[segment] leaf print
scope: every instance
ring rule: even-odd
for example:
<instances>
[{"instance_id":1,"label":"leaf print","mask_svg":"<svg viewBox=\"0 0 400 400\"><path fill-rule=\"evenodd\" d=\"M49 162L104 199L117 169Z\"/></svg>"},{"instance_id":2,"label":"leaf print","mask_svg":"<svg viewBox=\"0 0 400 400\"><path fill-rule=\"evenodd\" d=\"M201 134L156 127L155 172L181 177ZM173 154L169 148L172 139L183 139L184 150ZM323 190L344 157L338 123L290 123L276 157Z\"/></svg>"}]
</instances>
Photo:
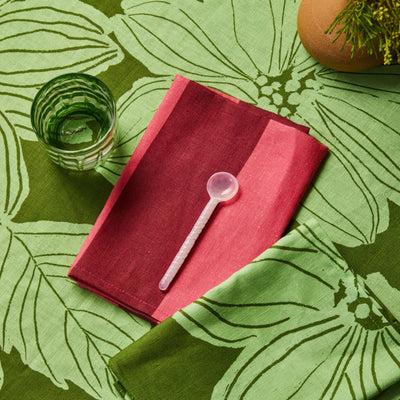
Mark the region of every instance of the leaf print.
<instances>
[{"instance_id":1,"label":"leaf print","mask_svg":"<svg viewBox=\"0 0 400 400\"><path fill-rule=\"evenodd\" d=\"M244 64L256 74L253 66L246 54L238 53L243 55L239 63L232 62L226 54L230 54L232 45L240 50L239 46L233 42L235 36L231 35L231 41L223 40L221 45L225 44L226 52L221 51L216 41L220 36L215 38L198 23L195 16L203 20L212 31L220 15L225 13L225 2L221 2L211 14L209 9L205 9L203 4L191 4L189 12L178 6L183 2L172 3L165 1L153 1L138 3L131 1L123 1L122 6L125 11L125 15L117 15L113 17L114 30L119 42L133 55L149 68L151 72L163 75L174 75L178 73L213 87L215 82L228 88L230 92L252 103L251 92L253 88L247 81L248 74L243 72L240 64ZM169 35L164 34L169 31Z\"/></svg>"},{"instance_id":2,"label":"leaf print","mask_svg":"<svg viewBox=\"0 0 400 400\"><path fill-rule=\"evenodd\" d=\"M313 135L329 146L332 157L328 160L321 179L316 182L315 189L306 200L304 207L298 217L299 222L315 214L324 219L333 241L350 246L375 242L376 235L387 228L389 220L387 198L399 205L400 197L399 164L400 160L398 152L394 151L393 144L400 141L399 130L396 128L400 122L397 105L391 99L392 93L386 94L386 88L393 74L381 72L382 89L379 102L374 100L374 93L379 93L378 89L367 89L366 77L357 77L350 86L357 81L358 91L347 95L345 100L339 94L338 89L328 96L324 86L326 82L323 72L321 76L321 89L315 97L314 106L312 110L306 105L299 106L298 112L305 116L303 120L313 128ZM344 188L342 197L325 186L328 180L331 187L337 185ZM400 94L400 88L394 87L391 92ZM392 71L400 74L400 68L394 67ZM349 198L345 193L352 193L351 202ZM327 214L333 215L331 220L326 218ZM385 111L381 105L385 103ZM345 107L346 115L342 112ZM382 97L387 99L386 104Z\"/></svg>"},{"instance_id":3,"label":"leaf print","mask_svg":"<svg viewBox=\"0 0 400 400\"><path fill-rule=\"evenodd\" d=\"M0 157L1 169L0 203L2 208L0 212L0 283L2 290L0 317L2 324L0 343L2 350L8 353L14 348L20 353L22 361L32 369L46 376L57 386L65 390L71 381L95 398L111 399L118 397L107 363L111 356L143 334L150 328L149 324L128 314L75 285L67 277L67 272L92 225L45 221L18 223L13 222L29 192L29 179L23 157L21 140L36 141L30 122L30 105L38 87L56 75L72 71L88 72L94 75L121 61L124 55L109 36L112 29L108 18L92 7L76 1L55 6L53 1L32 0L23 2L3 2L0 9L0 57L7 57L8 63L0 63Z\"/></svg>"},{"instance_id":4,"label":"leaf print","mask_svg":"<svg viewBox=\"0 0 400 400\"><path fill-rule=\"evenodd\" d=\"M399 205L399 146L400 103L398 99L400 92L398 81L400 66L372 70L357 74L336 72L324 67L311 58L301 44L296 31L296 18L299 1L287 0L280 2L258 0L250 5L234 0L188 4L183 1L148 1L139 3L131 0L121 2L125 14L112 17L116 35L120 43L154 74L171 75L178 73L211 87L311 127L310 133L330 148L330 154L296 218L299 223L317 217L333 241L349 246L372 243L377 235L388 227L387 198ZM224 27L222 31L215 27Z\"/></svg>"},{"instance_id":5,"label":"leaf print","mask_svg":"<svg viewBox=\"0 0 400 400\"><path fill-rule=\"evenodd\" d=\"M3 291L0 310L0 318L3 326L0 336L0 345L6 353L14 347L18 350L24 363L48 377L59 387L67 388L67 380L71 381L96 398L112 398L116 396L112 378L106 363L109 358L149 329L148 324L78 287L65 276L91 226L65 223L41 222L35 223L11 224L7 227L0 225L2 263L0 271L0 280ZM53 352L57 348L57 358ZM64 363L57 362L61 358Z\"/></svg>"},{"instance_id":6,"label":"leaf print","mask_svg":"<svg viewBox=\"0 0 400 400\"><path fill-rule=\"evenodd\" d=\"M148 78L143 78L135 81L130 91L121 96L117 102L118 124L118 131L117 142L115 146L115 150L105 163L98 167L96 171L100 173L113 184L115 183L132 154L159 105L164 97L172 82L172 77L161 77L156 79Z\"/></svg>"},{"instance_id":7,"label":"leaf print","mask_svg":"<svg viewBox=\"0 0 400 400\"><path fill-rule=\"evenodd\" d=\"M398 66L394 65L384 69L378 68L360 72L356 74L348 73L340 73L326 68L319 74L324 78L326 85L330 85L333 90L343 93L343 89L346 93L346 99L348 94L352 94L356 96L360 93L369 95L372 98L379 96L383 91L385 94L385 98L394 103L399 103L398 98L398 85L394 85L398 76ZM374 112L373 103L367 101L364 105L370 111ZM378 115L376 117L382 117L386 114Z\"/></svg>"},{"instance_id":8,"label":"leaf print","mask_svg":"<svg viewBox=\"0 0 400 400\"><path fill-rule=\"evenodd\" d=\"M20 138L25 140L36 141L37 139L30 122L30 110L33 99L33 96L28 96L9 92L2 92L0 88L0 108L12 126L14 127L16 135Z\"/></svg>"},{"instance_id":9,"label":"leaf print","mask_svg":"<svg viewBox=\"0 0 400 400\"><path fill-rule=\"evenodd\" d=\"M121 50L108 36L112 30L112 26L108 18L94 8L78 1L64 2L56 5L50 0L31 0L23 2L13 2L2 5L0 11L0 53L2 58L7 57L7 63L1 63L0 74L0 85L14 92L24 90L25 95L28 89L38 87L57 75L69 72L85 72L95 75L105 70L111 65L119 63L123 57Z\"/></svg>"},{"instance_id":10,"label":"leaf print","mask_svg":"<svg viewBox=\"0 0 400 400\"><path fill-rule=\"evenodd\" d=\"M262 71L274 76L279 74L290 65L291 61L300 47L300 41L297 35L297 14L290 11L292 1L275 2L272 0L257 0L253 2L251 7L254 12L249 12L249 8L247 4L239 0L230 0L231 7L227 11L232 15L235 40L238 44L244 53L248 54L249 58L256 68L258 74ZM254 38L262 38L262 40L254 40Z\"/></svg>"},{"instance_id":11,"label":"leaf print","mask_svg":"<svg viewBox=\"0 0 400 400\"><path fill-rule=\"evenodd\" d=\"M399 334L382 315L376 303L369 297L318 225L312 221L301 226L221 285L213 289L200 299L174 315L174 319L193 336L216 346L242 348L241 352L214 389L212 399L259 399L267 386L276 400L291 399L327 399L370 398L392 383L387 371L398 374L400 365L400 354L397 347L400 342ZM290 370L291 385L282 385L282 378ZM302 368L292 368L299 364Z\"/></svg>"},{"instance_id":12,"label":"leaf print","mask_svg":"<svg viewBox=\"0 0 400 400\"><path fill-rule=\"evenodd\" d=\"M31 369L23 363L18 352L13 348L9 354L0 351L0 359L2 360L4 368L3 386L1 389L2 398L7 399L17 399L22 400L29 399L52 400L56 399L63 400L96 400L71 382L68 382L68 390L63 389L56 386L46 377L38 372ZM23 380L23 384L17 383L20 376Z\"/></svg>"},{"instance_id":13,"label":"leaf print","mask_svg":"<svg viewBox=\"0 0 400 400\"><path fill-rule=\"evenodd\" d=\"M400 277L398 273L392 273L396 270L398 263L398 239L400 236L400 207L388 200L390 223L387 229L382 233L377 235L375 242L373 243L352 248L348 248L344 246L337 245L339 251L346 260L353 270L357 271L358 275L363 278L370 290L376 293L385 293L385 307L388 308L394 317L400 320L399 310L398 306L400 291ZM383 287L386 283L386 288Z\"/></svg>"},{"instance_id":14,"label":"leaf print","mask_svg":"<svg viewBox=\"0 0 400 400\"><path fill-rule=\"evenodd\" d=\"M29 193L22 204L18 212L13 218L13 222L29 222L45 220L60 221L67 221L73 223L94 224L112 189L112 185L107 182L103 177L94 170L88 171L83 174L69 172L61 168L52 162L45 150L39 143L31 141L21 141L25 164L29 174L29 182L24 182L27 187L29 183ZM58 200L53 200L56 192Z\"/></svg>"},{"instance_id":15,"label":"leaf print","mask_svg":"<svg viewBox=\"0 0 400 400\"><path fill-rule=\"evenodd\" d=\"M22 152L20 143L15 129L5 114L0 109L0 182L2 182L0 193L0 223L11 219L16 213L27 195L28 189L24 182L27 178L27 172L22 157Z\"/></svg>"},{"instance_id":16,"label":"leaf print","mask_svg":"<svg viewBox=\"0 0 400 400\"><path fill-rule=\"evenodd\" d=\"M0 362L0 391L3 385L4 379L4 375L1 363L1 359Z\"/></svg>"},{"instance_id":17,"label":"leaf print","mask_svg":"<svg viewBox=\"0 0 400 400\"><path fill-rule=\"evenodd\" d=\"M178 69L183 73L189 73L204 76L232 75L233 79L241 76L234 72L234 68L226 57L224 57L193 18L183 10L167 1L152 1L140 3L128 0L121 3L126 14L116 16L115 20L116 26L115 31L117 36L127 50L135 54L134 48L138 48L137 56L146 65L152 65L152 72L159 71L165 74L173 74ZM201 13L204 9L201 5L191 4L191 10ZM181 55L182 44L184 44L187 54ZM203 63L205 59L210 62L207 66ZM177 11L179 17L174 16ZM180 36L179 42L175 39ZM195 58L199 59L196 64ZM207 23L212 24L212 20ZM169 35L164 34L169 31Z\"/></svg>"}]
</instances>

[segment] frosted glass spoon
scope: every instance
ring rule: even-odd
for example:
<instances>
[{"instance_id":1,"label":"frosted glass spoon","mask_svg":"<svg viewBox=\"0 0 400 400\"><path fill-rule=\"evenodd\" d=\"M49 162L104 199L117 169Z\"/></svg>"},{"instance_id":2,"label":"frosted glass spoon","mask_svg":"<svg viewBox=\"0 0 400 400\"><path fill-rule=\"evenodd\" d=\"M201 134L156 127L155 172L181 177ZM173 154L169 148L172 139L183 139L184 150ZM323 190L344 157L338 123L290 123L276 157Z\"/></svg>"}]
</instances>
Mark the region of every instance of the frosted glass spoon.
<instances>
[{"instance_id":1,"label":"frosted glass spoon","mask_svg":"<svg viewBox=\"0 0 400 400\"><path fill-rule=\"evenodd\" d=\"M207 189L210 199L197 220L171 264L159 283L159 289L163 291L167 289L184 262L198 237L202 231L213 212L219 202L226 201L232 199L236 194L238 192L239 186L237 179L231 174L226 172L217 172L210 177L207 183Z\"/></svg>"}]
</instances>

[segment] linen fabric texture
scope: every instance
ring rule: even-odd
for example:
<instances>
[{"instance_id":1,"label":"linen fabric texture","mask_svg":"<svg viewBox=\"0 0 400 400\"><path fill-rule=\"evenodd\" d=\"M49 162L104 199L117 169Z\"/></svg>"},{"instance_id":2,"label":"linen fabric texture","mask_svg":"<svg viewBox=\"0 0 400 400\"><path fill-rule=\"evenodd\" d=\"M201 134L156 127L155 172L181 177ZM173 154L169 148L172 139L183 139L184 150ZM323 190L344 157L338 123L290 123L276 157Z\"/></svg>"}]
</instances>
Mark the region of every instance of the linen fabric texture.
<instances>
[{"instance_id":1,"label":"linen fabric texture","mask_svg":"<svg viewBox=\"0 0 400 400\"><path fill-rule=\"evenodd\" d=\"M179 311L113 357L109 364L119 380L118 385L121 391L125 390L136 400L174 400L178 399L215 400L257 400L267 398L278 400L319 400L323 399L344 400L371 399L400 379L400 334L391 324L391 318L386 309L369 295L362 282L349 268L325 233L315 221L309 221L284 237L241 270L188 306Z\"/></svg>"},{"instance_id":2,"label":"linen fabric texture","mask_svg":"<svg viewBox=\"0 0 400 400\"><path fill-rule=\"evenodd\" d=\"M277 115L227 96L182 77L177 76L110 196L104 209L68 273L79 285L128 310L155 323L160 322L222 282L257 256L281 237L327 151L326 147L307 134L308 129ZM238 196L233 200L217 207L176 278L167 292L159 291L158 284L209 199L205 184L211 175L219 171L229 172L237 177L240 187Z\"/></svg>"}]
</instances>

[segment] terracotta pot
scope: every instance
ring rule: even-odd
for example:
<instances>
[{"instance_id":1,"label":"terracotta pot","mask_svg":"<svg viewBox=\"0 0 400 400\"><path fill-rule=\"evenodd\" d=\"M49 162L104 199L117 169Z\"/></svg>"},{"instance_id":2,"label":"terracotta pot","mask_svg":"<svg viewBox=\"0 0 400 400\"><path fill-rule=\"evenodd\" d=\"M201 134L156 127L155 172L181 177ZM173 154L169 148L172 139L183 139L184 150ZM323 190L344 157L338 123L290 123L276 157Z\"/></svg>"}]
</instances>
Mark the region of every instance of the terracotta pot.
<instances>
[{"instance_id":1,"label":"terracotta pot","mask_svg":"<svg viewBox=\"0 0 400 400\"><path fill-rule=\"evenodd\" d=\"M342 51L339 51L344 41L343 35L334 43L331 41L336 37L336 33L328 34L324 34L337 15L345 6L348 0L302 0L299 8L297 22L298 31L300 39L306 49L312 57L322 64L336 70L350 72L354 72L363 70L378 66L383 64L383 59L378 59L373 55L362 54L358 48L353 58L351 58L351 45L346 45Z\"/></svg>"}]
</instances>

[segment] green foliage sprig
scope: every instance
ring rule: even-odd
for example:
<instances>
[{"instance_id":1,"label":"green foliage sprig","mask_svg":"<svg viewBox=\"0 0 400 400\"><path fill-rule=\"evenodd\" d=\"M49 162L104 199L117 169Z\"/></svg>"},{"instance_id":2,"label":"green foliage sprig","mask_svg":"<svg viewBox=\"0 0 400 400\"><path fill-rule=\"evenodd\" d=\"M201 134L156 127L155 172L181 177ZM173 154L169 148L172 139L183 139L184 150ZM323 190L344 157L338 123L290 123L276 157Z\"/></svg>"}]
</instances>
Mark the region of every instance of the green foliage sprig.
<instances>
[{"instance_id":1,"label":"green foliage sprig","mask_svg":"<svg viewBox=\"0 0 400 400\"><path fill-rule=\"evenodd\" d=\"M378 58L382 54L385 66L395 62L400 63L400 0L349 0L345 7L336 17L325 33L332 33L340 25L333 40L334 43L340 36L344 35L345 39L341 49L342 50L346 44L350 44L353 58L357 47L362 53L373 54Z\"/></svg>"}]
</instances>

